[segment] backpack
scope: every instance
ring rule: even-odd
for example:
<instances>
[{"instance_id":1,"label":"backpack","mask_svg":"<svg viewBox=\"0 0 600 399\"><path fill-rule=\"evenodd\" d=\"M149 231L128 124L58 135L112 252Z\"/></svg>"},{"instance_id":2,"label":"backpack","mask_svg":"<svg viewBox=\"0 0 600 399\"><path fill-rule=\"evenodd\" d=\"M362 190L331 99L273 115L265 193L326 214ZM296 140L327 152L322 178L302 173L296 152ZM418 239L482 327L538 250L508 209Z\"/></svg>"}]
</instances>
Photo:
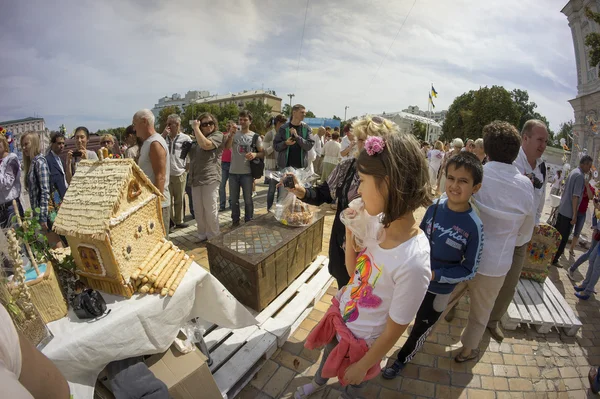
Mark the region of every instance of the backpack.
<instances>
[{"instance_id":1,"label":"backpack","mask_svg":"<svg viewBox=\"0 0 600 399\"><path fill-rule=\"evenodd\" d=\"M254 179L258 179L262 177L264 173L264 159L260 158L256 158L251 161L250 162L251 174ZM259 137L259 135L255 133L252 139L251 147L253 152L258 152L257 146L257 142Z\"/></svg>"}]
</instances>

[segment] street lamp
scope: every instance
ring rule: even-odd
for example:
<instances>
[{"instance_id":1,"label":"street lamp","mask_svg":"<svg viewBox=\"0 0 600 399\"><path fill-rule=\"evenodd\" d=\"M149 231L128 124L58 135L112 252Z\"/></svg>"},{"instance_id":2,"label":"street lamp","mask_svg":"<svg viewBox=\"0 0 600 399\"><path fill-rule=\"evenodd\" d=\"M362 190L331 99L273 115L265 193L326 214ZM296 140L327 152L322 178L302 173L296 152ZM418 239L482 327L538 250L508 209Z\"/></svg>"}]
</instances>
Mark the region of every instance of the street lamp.
<instances>
[{"instance_id":1,"label":"street lamp","mask_svg":"<svg viewBox=\"0 0 600 399\"><path fill-rule=\"evenodd\" d=\"M347 110L349 107L350 106L345 106L344 121L346 121L347 111Z\"/></svg>"}]
</instances>

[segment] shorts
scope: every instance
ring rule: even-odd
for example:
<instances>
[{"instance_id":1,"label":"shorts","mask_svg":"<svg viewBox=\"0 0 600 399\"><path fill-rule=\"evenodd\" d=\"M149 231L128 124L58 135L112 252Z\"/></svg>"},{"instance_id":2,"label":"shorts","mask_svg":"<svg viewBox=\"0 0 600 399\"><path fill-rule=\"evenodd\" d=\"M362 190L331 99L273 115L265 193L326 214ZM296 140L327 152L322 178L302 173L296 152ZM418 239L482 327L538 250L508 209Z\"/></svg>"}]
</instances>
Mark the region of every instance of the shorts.
<instances>
[{"instance_id":1,"label":"shorts","mask_svg":"<svg viewBox=\"0 0 600 399\"><path fill-rule=\"evenodd\" d=\"M578 238L579 237L584 225L586 218L586 213L578 213L577 216L576 223L574 229L573 236Z\"/></svg>"}]
</instances>

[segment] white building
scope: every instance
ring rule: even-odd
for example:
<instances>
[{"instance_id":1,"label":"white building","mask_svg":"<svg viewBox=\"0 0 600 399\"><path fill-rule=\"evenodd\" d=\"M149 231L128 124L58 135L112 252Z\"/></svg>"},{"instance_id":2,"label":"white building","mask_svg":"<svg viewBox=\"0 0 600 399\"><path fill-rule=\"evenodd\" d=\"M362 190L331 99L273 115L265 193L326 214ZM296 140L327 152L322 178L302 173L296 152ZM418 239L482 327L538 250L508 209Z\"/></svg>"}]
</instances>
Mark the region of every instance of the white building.
<instances>
[{"instance_id":1,"label":"white building","mask_svg":"<svg viewBox=\"0 0 600 399\"><path fill-rule=\"evenodd\" d=\"M440 124L434 120L426 117L417 115L403 111L390 113L385 113L378 115L392 121L398 125L400 130L406 133L411 133L415 120L428 126L428 137L426 137L426 141L433 142L439 139L442 133L442 128Z\"/></svg>"},{"instance_id":2,"label":"white building","mask_svg":"<svg viewBox=\"0 0 600 399\"><path fill-rule=\"evenodd\" d=\"M4 127L7 131L11 131L13 134L13 139L16 147L20 148L20 138L24 133L31 132L37 132L40 136L40 145L43 152L49 147L49 132L46 127L44 118L28 117L23 119L4 121L0 122L0 126Z\"/></svg>"},{"instance_id":3,"label":"white building","mask_svg":"<svg viewBox=\"0 0 600 399\"><path fill-rule=\"evenodd\" d=\"M193 102L210 96L209 91L188 91L184 97L177 93L174 94L170 97L166 96L159 99L157 104L155 104L152 111L157 119L161 110L166 107L172 106L176 106L183 110L187 105Z\"/></svg>"},{"instance_id":4,"label":"white building","mask_svg":"<svg viewBox=\"0 0 600 399\"><path fill-rule=\"evenodd\" d=\"M597 67L590 67L588 49L584 43L587 34L593 32L600 33L600 27L593 20L589 20L585 15L585 8L589 7L592 11L600 12L600 1L586 0L570 0L561 11L568 19L569 26L572 34L577 72L577 96L568 102L573 106L575 123L573 127L574 138L577 145L571 154L571 165L577 164L583 150L587 150L588 154L592 155L593 159L597 159L600 152L600 122L596 128L592 122L600 120L600 81Z\"/></svg>"},{"instance_id":5,"label":"white building","mask_svg":"<svg viewBox=\"0 0 600 399\"><path fill-rule=\"evenodd\" d=\"M448 110L436 111L432 111L432 112L420 110L418 106L412 106L412 105L401 111L403 112L424 117L429 118L435 121L441 125L444 123Z\"/></svg>"}]
</instances>

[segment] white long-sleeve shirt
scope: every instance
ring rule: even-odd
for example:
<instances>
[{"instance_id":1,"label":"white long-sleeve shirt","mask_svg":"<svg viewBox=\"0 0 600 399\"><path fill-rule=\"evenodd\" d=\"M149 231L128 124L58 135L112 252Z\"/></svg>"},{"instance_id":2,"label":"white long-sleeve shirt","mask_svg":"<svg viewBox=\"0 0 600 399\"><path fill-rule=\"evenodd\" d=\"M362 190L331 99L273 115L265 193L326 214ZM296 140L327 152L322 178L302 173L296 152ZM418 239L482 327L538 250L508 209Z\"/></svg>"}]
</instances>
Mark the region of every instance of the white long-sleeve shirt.
<instances>
[{"instance_id":1,"label":"white long-sleeve shirt","mask_svg":"<svg viewBox=\"0 0 600 399\"><path fill-rule=\"evenodd\" d=\"M314 149L317 156L321 156L323 155L322 152L323 144L321 140L321 137L317 134L313 134L312 133L311 138L314 142L314 144L313 149Z\"/></svg>"},{"instance_id":2,"label":"white long-sleeve shirt","mask_svg":"<svg viewBox=\"0 0 600 399\"><path fill-rule=\"evenodd\" d=\"M513 163L517 168L521 174L525 175L534 174L543 184L540 189L534 189L535 220L535 226L539 225L544 206L546 195L546 185L547 181L541 171L540 166L543 162L542 158L537 159L536 162L535 171L530 165L524 152L522 146L516 159ZM518 244L516 245L521 246L529 241Z\"/></svg>"},{"instance_id":3,"label":"white long-sleeve shirt","mask_svg":"<svg viewBox=\"0 0 600 399\"><path fill-rule=\"evenodd\" d=\"M518 170L516 166L492 161L487 163L484 167L483 181L481 188L473 197L480 214L485 236L483 252L478 271L480 275L499 277L507 274L511 266L515 247L531 241L534 225L534 196L532 182Z\"/></svg>"}]
</instances>

